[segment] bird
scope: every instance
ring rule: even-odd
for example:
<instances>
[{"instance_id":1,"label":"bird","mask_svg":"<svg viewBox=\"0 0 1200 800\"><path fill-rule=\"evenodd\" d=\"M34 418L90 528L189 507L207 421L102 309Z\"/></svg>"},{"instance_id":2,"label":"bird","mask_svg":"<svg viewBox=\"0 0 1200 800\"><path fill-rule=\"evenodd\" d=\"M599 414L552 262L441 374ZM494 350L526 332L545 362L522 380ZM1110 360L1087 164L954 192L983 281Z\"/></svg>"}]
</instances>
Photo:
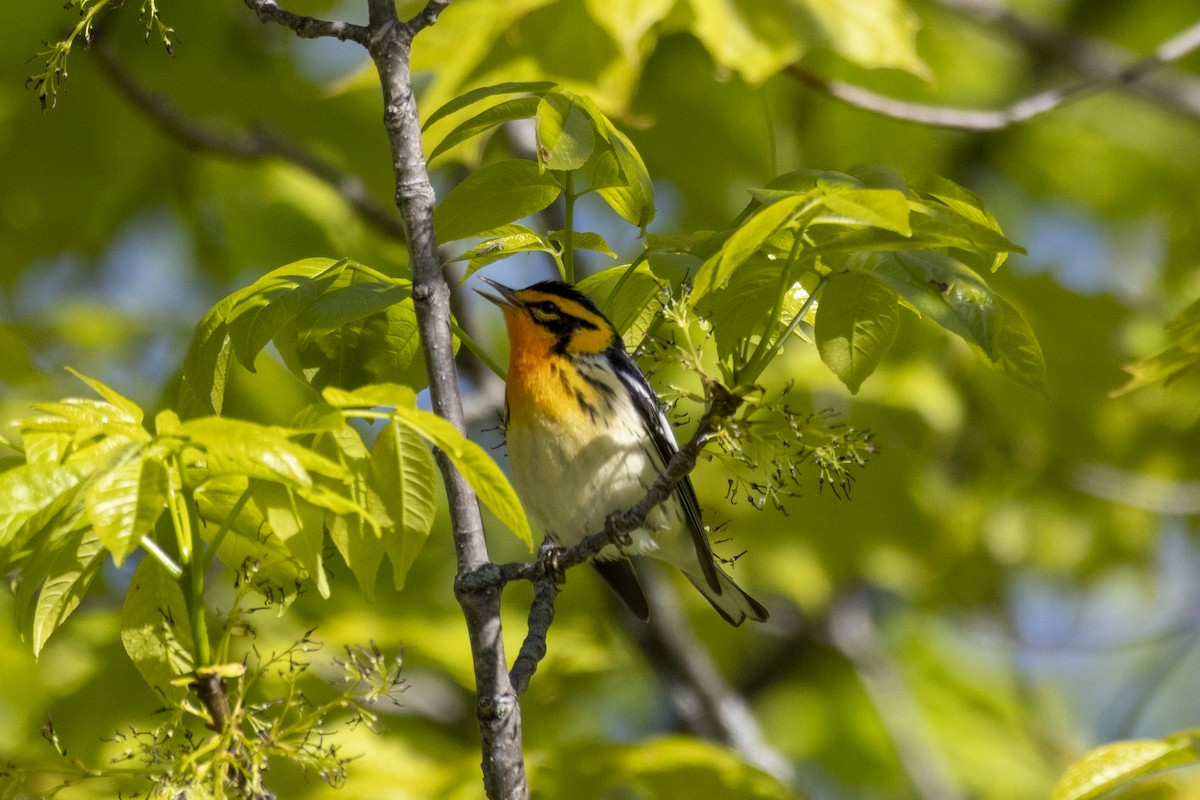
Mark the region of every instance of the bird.
<instances>
[{"instance_id":1,"label":"bird","mask_svg":"<svg viewBox=\"0 0 1200 800\"><path fill-rule=\"evenodd\" d=\"M641 501L679 447L652 386L628 352L617 330L588 297L573 286L559 281L542 281L518 290L479 276L495 291L476 290L502 309L510 342L509 366L506 381L504 427L513 485L527 510L553 542L566 548L603 529L608 516ZM747 620L766 621L769 611L734 582L715 560L691 480L681 479L668 499L650 512L644 524L620 544L607 544L590 560L599 574L640 620L649 621L650 608L630 555L650 556L678 568L729 624L736 626Z\"/></svg>"}]
</instances>

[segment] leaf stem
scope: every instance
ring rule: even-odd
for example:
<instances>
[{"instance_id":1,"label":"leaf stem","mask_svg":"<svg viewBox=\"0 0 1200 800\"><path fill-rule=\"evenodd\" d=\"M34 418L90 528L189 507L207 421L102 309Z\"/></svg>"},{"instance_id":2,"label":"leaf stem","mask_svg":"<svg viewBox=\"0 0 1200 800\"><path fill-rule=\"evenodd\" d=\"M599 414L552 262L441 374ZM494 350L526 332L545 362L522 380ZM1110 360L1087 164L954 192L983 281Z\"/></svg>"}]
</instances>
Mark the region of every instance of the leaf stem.
<instances>
[{"instance_id":1,"label":"leaf stem","mask_svg":"<svg viewBox=\"0 0 1200 800\"><path fill-rule=\"evenodd\" d=\"M207 626L205 596L205 572L210 560L203 552L199 552L191 559L188 572L190 590L186 595L195 651L194 665L198 668L212 664L211 644ZM189 521L189 534L192 539L193 548L202 550L203 545L196 537L196 522L190 501L187 510L187 517Z\"/></svg>"},{"instance_id":2,"label":"leaf stem","mask_svg":"<svg viewBox=\"0 0 1200 800\"><path fill-rule=\"evenodd\" d=\"M143 535L140 540L140 544L147 552L152 557L177 581L181 579L184 571L182 567L178 564L148 535Z\"/></svg>"},{"instance_id":3,"label":"leaf stem","mask_svg":"<svg viewBox=\"0 0 1200 800\"><path fill-rule=\"evenodd\" d=\"M818 296L828 281L829 275L823 275L787 327L764 355L760 358L753 359L754 363L748 366L742 376L744 382L749 383L755 382L769 363L782 351L784 344L790 337L816 301Z\"/></svg>"},{"instance_id":4,"label":"leaf stem","mask_svg":"<svg viewBox=\"0 0 1200 800\"><path fill-rule=\"evenodd\" d=\"M570 284L575 284L573 235L574 221L574 207L577 196L574 192L574 173L568 169L565 173L564 182L564 221L563 244L563 256L562 261L565 281Z\"/></svg>"},{"instance_id":5,"label":"leaf stem","mask_svg":"<svg viewBox=\"0 0 1200 800\"><path fill-rule=\"evenodd\" d=\"M452 319L451 328L453 332L467 349L477 357L495 374L503 380L506 379L506 370Z\"/></svg>"}]
</instances>

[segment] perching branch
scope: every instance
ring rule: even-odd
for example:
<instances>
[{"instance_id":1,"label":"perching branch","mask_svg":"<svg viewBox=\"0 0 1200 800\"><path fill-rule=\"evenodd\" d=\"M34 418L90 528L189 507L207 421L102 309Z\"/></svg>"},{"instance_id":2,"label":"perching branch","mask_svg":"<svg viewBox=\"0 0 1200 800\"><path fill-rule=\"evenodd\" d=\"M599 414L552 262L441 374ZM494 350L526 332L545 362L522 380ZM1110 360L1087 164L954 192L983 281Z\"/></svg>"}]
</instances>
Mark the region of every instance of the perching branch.
<instances>
[{"instance_id":1,"label":"perching branch","mask_svg":"<svg viewBox=\"0 0 1200 800\"><path fill-rule=\"evenodd\" d=\"M277 158L298 167L333 188L358 215L386 235L398 241L404 241L404 228L396 214L389 211L372 197L365 184L358 176L340 169L298 144L261 127L246 131L223 130L188 118L172 105L166 96L151 91L137 82L107 47L100 45L94 48L99 65L114 87L140 112L165 134L191 149L236 160L252 162Z\"/></svg>"},{"instance_id":2,"label":"perching branch","mask_svg":"<svg viewBox=\"0 0 1200 800\"><path fill-rule=\"evenodd\" d=\"M797 64L789 65L785 70L802 83L818 91L855 107L893 119L931 126L981 132L1000 130L1031 119L1106 89L1136 83L1152 73L1200 48L1200 22L1162 42L1151 56L1127 65L1111 74L1091 77L1071 85L1049 89L1020 99L1001 109L958 109L905 101L879 94L854 84L818 75Z\"/></svg>"}]
</instances>

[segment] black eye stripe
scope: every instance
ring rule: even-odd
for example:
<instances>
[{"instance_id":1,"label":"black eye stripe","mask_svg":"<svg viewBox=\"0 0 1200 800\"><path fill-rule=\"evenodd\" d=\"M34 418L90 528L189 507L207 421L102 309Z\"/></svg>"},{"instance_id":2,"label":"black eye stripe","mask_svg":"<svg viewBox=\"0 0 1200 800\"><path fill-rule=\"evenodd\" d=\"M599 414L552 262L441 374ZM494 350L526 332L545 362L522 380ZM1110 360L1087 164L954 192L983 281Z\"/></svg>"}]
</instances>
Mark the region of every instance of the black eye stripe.
<instances>
[{"instance_id":1,"label":"black eye stripe","mask_svg":"<svg viewBox=\"0 0 1200 800\"><path fill-rule=\"evenodd\" d=\"M597 330L598 326L591 321L566 313L554 301L547 300L526 303L525 307L536 322L548 328L553 332L560 335L582 329Z\"/></svg>"}]
</instances>

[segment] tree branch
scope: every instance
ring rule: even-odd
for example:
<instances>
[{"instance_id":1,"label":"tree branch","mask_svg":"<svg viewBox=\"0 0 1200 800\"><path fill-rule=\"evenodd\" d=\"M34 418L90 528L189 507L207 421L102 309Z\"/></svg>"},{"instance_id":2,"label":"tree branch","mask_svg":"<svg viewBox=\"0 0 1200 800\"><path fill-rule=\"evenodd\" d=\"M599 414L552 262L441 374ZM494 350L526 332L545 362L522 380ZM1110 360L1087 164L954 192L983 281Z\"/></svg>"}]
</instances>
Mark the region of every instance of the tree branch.
<instances>
[{"instance_id":1,"label":"tree branch","mask_svg":"<svg viewBox=\"0 0 1200 800\"><path fill-rule=\"evenodd\" d=\"M921 712L900 671L881 641L865 594L856 593L836 602L829 612L828 630L833 643L850 661L871 700L904 768L919 796L927 800L963 800L964 796L941 752L932 745Z\"/></svg>"},{"instance_id":2,"label":"tree branch","mask_svg":"<svg viewBox=\"0 0 1200 800\"><path fill-rule=\"evenodd\" d=\"M1088 78L1106 79L1118 72L1135 58L1127 51L1109 42L1074 31L1051 28L1026 19L991 0L934 0L938 5L980 24L1002 32L1039 57L1070 67ZM1182 75L1159 74L1152 78L1125 85L1127 91L1165 109L1189 116L1200 117L1200 80Z\"/></svg>"},{"instance_id":3,"label":"tree branch","mask_svg":"<svg viewBox=\"0 0 1200 800\"><path fill-rule=\"evenodd\" d=\"M876 93L857 85L818 75L797 64L788 65L786 71L805 85L855 107L893 119L931 126L980 132L1001 130L1044 114L1108 88L1135 83L1150 74L1200 48L1200 22L1162 42L1152 55L1128 65L1109 75L1089 78L1071 85L1049 89L1020 99L1001 109L958 109L904 101Z\"/></svg>"},{"instance_id":4,"label":"tree branch","mask_svg":"<svg viewBox=\"0 0 1200 800\"><path fill-rule=\"evenodd\" d=\"M625 628L663 683L677 716L692 733L727 746L745 761L790 786L797 776L791 762L768 743L746 700L725 681L707 651L695 637L681 611L676 597L658 572L642 576L652 598L655 611L647 625L635 620ZM633 620L632 615L627 614L622 618Z\"/></svg>"},{"instance_id":5,"label":"tree branch","mask_svg":"<svg viewBox=\"0 0 1200 800\"><path fill-rule=\"evenodd\" d=\"M332 36L365 45L379 74L384 106L383 121L389 140L396 185L395 202L400 211L413 277L413 295L422 349L427 368L432 409L463 433L465 425L451 336L449 292L437 250L433 222L435 198L422 148L419 119L411 79L410 59L413 37L434 22L450 0L431 0L409 23L400 22L393 0L367 0L368 22L366 27L317 20L286 12L273 0L243 0L263 21L281 24L303 37ZM500 584L473 592L462 592L456 579L456 593L464 613L473 658L477 693L477 718L481 735L482 767L485 791L492 800L524 800L529 796L523 757L520 706L508 674L501 629ZM469 574L490 564L478 502L473 490L443 452L435 455L446 487L459 575Z\"/></svg>"},{"instance_id":6,"label":"tree branch","mask_svg":"<svg viewBox=\"0 0 1200 800\"><path fill-rule=\"evenodd\" d=\"M99 65L112 84L132 105L165 134L190 149L236 160L251 162L277 158L298 167L333 188L357 214L384 234L398 241L404 242L404 228L398 216L376 201L358 176L340 169L301 146L264 128L255 128L247 132L220 129L188 118L177 110L165 96L151 91L137 82L108 48L101 44L93 48Z\"/></svg>"},{"instance_id":7,"label":"tree branch","mask_svg":"<svg viewBox=\"0 0 1200 800\"><path fill-rule=\"evenodd\" d=\"M365 47L369 44L370 33L368 28L343 21L327 21L308 16L296 14L282 9L275 0L244 0L245 5L255 12L262 23L276 23L288 28L302 38L311 38L332 37L343 41L351 40Z\"/></svg>"},{"instance_id":8,"label":"tree branch","mask_svg":"<svg viewBox=\"0 0 1200 800\"><path fill-rule=\"evenodd\" d=\"M396 177L396 203L404 223L413 278L413 295L423 353L427 366L433 410L464 433L465 427L451 335L449 289L442 274L434 233L433 216L435 198L421 144L420 125L411 81L410 58L412 39L418 31L433 23L449 0L433 0L408 24L400 23L393 0L368 0L369 52L379 73L384 103L384 123L391 146L393 170ZM529 796L524 765L520 706L509 677L501 629L500 586L485 592L460 593L455 591L464 613L473 657L477 694L477 719L481 735L482 767L485 791L492 800L523 800ZM459 574L466 574L490 562L478 502L469 484L441 451L436 456L447 493Z\"/></svg>"}]
</instances>

